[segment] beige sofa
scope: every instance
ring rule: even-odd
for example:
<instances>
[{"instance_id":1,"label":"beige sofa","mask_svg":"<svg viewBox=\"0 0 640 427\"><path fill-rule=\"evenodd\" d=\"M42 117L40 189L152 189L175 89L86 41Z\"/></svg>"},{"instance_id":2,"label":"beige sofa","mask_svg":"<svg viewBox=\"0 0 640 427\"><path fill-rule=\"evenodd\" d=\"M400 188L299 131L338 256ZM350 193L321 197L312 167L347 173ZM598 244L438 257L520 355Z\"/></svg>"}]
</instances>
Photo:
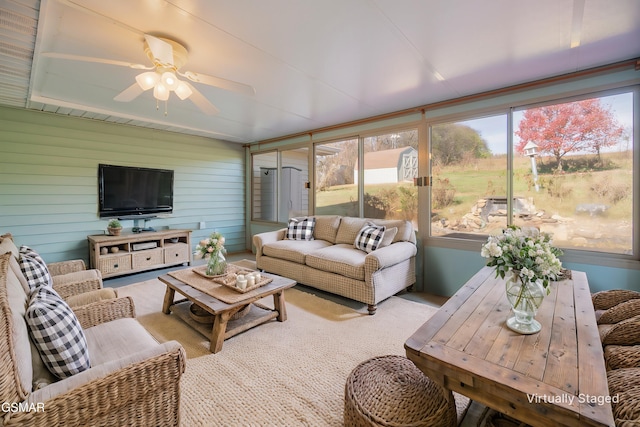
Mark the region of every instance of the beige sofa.
<instances>
[{"instance_id":1,"label":"beige sofa","mask_svg":"<svg viewBox=\"0 0 640 427\"><path fill-rule=\"evenodd\" d=\"M379 302L414 284L416 280L415 271L415 260L417 251L415 234L411 222L400 220L386 220L333 216L316 216L316 222L313 234L314 240L285 240L286 229L253 235L253 242L255 246L257 267L262 270L294 279L299 283L346 297L367 304L369 314L374 314ZM380 226L384 225L388 230L396 228L397 232L391 244L368 253L354 247L354 242L359 231L368 221Z\"/></svg>"},{"instance_id":2,"label":"beige sofa","mask_svg":"<svg viewBox=\"0 0 640 427\"><path fill-rule=\"evenodd\" d=\"M0 375L3 379L0 388L0 399L3 403L3 416L0 420L0 425L33 426L57 425L72 426L117 425L137 426L158 425L179 426L180 378L185 368L186 355L183 348L176 341L160 344L136 321L132 298L108 298L72 308L83 330L89 350L90 368L60 380L49 372L36 348L30 340L28 325L25 317L29 303L29 286L12 252L0 254ZM71 298L71 286L63 287Z\"/></svg>"}]
</instances>

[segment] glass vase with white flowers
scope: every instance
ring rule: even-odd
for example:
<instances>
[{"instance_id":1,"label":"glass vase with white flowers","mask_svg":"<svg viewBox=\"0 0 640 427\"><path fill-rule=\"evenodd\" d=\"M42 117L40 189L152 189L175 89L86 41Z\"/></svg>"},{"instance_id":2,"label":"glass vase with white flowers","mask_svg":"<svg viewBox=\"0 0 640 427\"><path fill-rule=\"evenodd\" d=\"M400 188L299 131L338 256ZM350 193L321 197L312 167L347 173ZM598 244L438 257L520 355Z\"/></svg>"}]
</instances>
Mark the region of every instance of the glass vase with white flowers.
<instances>
[{"instance_id":1,"label":"glass vase with white flowers","mask_svg":"<svg viewBox=\"0 0 640 427\"><path fill-rule=\"evenodd\" d=\"M205 259L208 259L206 271L206 275L211 276L217 276L225 274L227 269L227 263L225 258L226 250L224 246L225 238L222 234L216 231L214 232L206 239L201 240L196 247L196 251Z\"/></svg>"},{"instance_id":2,"label":"glass vase with white flowers","mask_svg":"<svg viewBox=\"0 0 640 427\"><path fill-rule=\"evenodd\" d=\"M552 245L551 235L540 231L534 227L524 229L517 226L510 226L499 235L489 237L486 243L482 246L481 255L488 259L487 266L495 266L496 277L506 278L506 292L515 316L507 320L507 326L513 330L525 334L538 332L542 326L534 318L536 313L544 298L549 292L550 282L557 280L561 277L562 269L562 264L559 258L562 254L561 250Z\"/></svg>"}]
</instances>

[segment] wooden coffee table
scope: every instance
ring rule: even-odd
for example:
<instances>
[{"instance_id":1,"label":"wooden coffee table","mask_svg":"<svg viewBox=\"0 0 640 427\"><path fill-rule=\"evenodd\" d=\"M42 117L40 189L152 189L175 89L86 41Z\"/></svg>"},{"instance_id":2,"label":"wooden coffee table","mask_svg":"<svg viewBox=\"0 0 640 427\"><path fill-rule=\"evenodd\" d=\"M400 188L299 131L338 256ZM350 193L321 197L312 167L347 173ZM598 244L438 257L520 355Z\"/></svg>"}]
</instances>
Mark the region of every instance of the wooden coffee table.
<instances>
[{"instance_id":1,"label":"wooden coffee table","mask_svg":"<svg viewBox=\"0 0 640 427\"><path fill-rule=\"evenodd\" d=\"M273 281L247 294L247 297L231 304L224 302L196 289L183 281L169 275L163 275L159 277L160 281L166 284L166 290L162 311L166 314L174 313L206 337L210 337L210 350L213 354L222 350L223 341L249 329L274 319L283 323L287 318L284 295L284 290L296 286L296 281L283 277L262 272L262 276L271 277ZM197 322L191 316L189 310L192 302L214 317L213 326ZM255 302L269 295L273 295L274 308L272 309ZM236 320L231 320L232 316L241 310L245 309L248 304L252 304L249 313ZM176 291L186 298L174 302Z\"/></svg>"},{"instance_id":2,"label":"wooden coffee table","mask_svg":"<svg viewBox=\"0 0 640 427\"><path fill-rule=\"evenodd\" d=\"M539 333L531 335L520 335L506 327L505 321L509 315L510 307L505 296L505 281L496 277L493 268L484 267L463 286L420 328L405 343L407 357L430 378L446 388L459 393L509 416L536 427L557 427L614 426L603 353L586 274L572 270L572 278L550 284L551 293L544 299L536 317L543 327Z\"/></svg>"}]
</instances>

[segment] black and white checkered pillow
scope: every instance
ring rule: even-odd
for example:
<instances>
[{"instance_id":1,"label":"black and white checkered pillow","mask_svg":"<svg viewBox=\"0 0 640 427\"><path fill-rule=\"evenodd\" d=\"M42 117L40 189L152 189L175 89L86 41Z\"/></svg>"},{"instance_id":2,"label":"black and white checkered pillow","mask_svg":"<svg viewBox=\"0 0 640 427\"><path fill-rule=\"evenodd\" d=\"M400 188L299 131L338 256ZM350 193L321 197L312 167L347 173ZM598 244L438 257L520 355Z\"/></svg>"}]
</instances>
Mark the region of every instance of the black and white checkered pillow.
<instances>
[{"instance_id":1,"label":"black and white checkered pillow","mask_svg":"<svg viewBox=\"0 0 640 427\"><path fill-rule=\"evenodd\" d=\"M53 284L51 275L44 261L37 252L27 246L21 246L19 250L19 264L32 292L42 286L47 286L52 288Z\"/></svg>"},{"instance_id":2,"label":"black and white checkered pillow","mask_svg":"<svg viewBox=\"0 0 640 427\"><path fill-rule=\"evenodd\" d=\"M359 232L355 240L354 244L355 248L362 250L369 253L377 249L380 245L383 239L384 235L386 229L385 226L377 226L370 223L366 223Z\"/></svg>"},{"instance_id":3,"label":"black and white checkered pillow","mask_svg":"<svg viewBox=\"0 0 640 427\"><path fill-rule=\"evenodd\" d=\"M291 240L314 240L313 234L315 225L315 217L307 218L300 220L293 218L289 220L288 226L285 238Z\"/></svg>"},{"instance_id":4,"label":"black and white checkered pillow","mask_svg":"<svg viewBox=\"0 0 640 427\"><path fill-rule=\"evenodd\" d=\"M32 293L25 316L31 337L44 363L51 372L59 378L66 378L90 368L89 352L86 338L77 317L68 305L54 290L47 287L41 287Z\"/></svg>"}]
</instances>

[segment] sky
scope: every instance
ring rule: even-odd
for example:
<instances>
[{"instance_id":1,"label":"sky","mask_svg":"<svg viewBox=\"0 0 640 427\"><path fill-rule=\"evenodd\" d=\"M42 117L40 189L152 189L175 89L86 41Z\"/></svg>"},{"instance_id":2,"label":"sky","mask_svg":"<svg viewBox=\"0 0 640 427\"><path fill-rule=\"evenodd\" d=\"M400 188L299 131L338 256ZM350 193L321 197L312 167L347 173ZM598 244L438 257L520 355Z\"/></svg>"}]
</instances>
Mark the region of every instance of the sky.
<instances>
[{"instance_id":1,"label":"sky","mask_svg":"<svg viewBox=\"0 0 640 427\"><path fill-rule=\"evenodd\" d=\"M482 138L486 141L490 149L493 154L506 154L507 126L507 117L504 113L503 115L487 117L479 119L459 122L470 127L479 132ZM633 119L633 95L630 91L622 94L614 95L600 98L603 105L610 106L612 111L621 125L627 129L632 129ZM514 112L514 130L517 130L519 121L521 120L524 110ZM620 147L613 147L605 151L615 151ZM517 136L513 143L518 144Z\"/></svg>"}]
</instances>

